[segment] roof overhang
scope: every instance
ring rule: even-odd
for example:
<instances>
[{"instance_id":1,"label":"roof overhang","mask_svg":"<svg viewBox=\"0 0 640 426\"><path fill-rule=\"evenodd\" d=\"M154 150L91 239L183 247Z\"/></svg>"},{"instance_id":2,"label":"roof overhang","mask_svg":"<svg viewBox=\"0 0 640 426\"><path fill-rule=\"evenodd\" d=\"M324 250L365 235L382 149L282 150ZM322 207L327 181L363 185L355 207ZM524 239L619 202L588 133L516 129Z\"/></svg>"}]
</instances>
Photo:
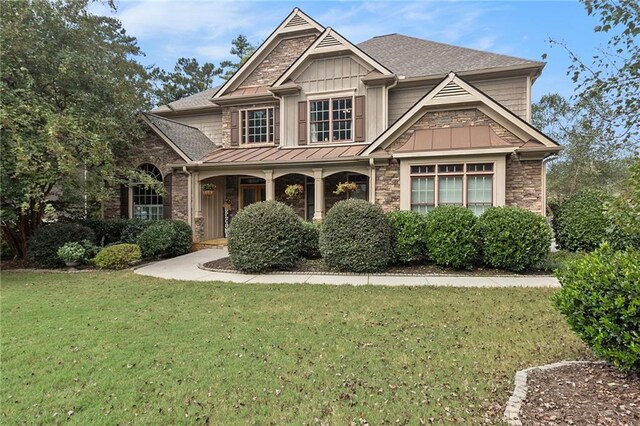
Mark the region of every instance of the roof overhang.
<instances>
[{"instance_id":1,"label":"roof overhang","mask_svg":"<svg viewBox=\"0 0 640 426\"><path fill-rule=\"evenodd\" d=\"M517 76L530 76L533 82L539 77L546 63L541 62L536 65L526 64L515 65L504 67L496 67L457 72L456 75L463 77L468 77L474 80L479 80L485 78L493 78ZM423 85L429 82L440 81L448 76L448 73L440 73L421 76L408 77L398 76L398 87L406 86L406 87Z\"/></svg>"}]
</instances>

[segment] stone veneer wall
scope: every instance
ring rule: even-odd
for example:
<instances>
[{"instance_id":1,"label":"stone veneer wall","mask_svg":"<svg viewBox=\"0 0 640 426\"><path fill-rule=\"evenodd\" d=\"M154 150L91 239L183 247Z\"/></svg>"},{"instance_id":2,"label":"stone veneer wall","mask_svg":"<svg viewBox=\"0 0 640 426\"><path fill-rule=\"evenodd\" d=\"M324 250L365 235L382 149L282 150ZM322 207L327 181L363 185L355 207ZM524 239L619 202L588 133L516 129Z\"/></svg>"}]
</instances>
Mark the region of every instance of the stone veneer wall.
<instances>
[{"instance_id":1,"label":"stone veneer wall","mask_svg":"<svg viewBox=\"0 0 640 426\"><path fill-rule=\"evenodd\" d=\"M153 133L149 133L143 141L131 150L124 166L133 169L144 163L150 163L158 167L164 177L171 173L172 185L171 193L172 199L172 218L179 219L186 221L188 217L187 192L187 185L188 179L186 175L179 173L173 173L172 168L168 165L175 164L186 163L183 159L159 137ZM103 203L103 217L111 219L120 217L120 205L119 188L115 188L113 197Z\"/></svg>"},{"instance_id":2,"label":"stone veneer wall","mask_svg":"<svg viewBox=\"0 0 640 426\"><path fill-rule=\"evenodd\" d=\"M507 159L506 168L506 189L505 200L506 204L525 208L542 214L542 160L521 161L514 155ZM409 129L400 136L385 150L392 152L404 145L414 132L419 129L431 129L477 125L488 125L505 141L516 146L521 146L524 142L512 133L477 109L466 109L464 110L426 113ZM397 159L392 159L388 164L376 166L376 203L382 207L384 211L396 210L400 208L400 167Z\"/></svg>"},{"instance_id":3,"label":"stone veneer wall","mask_svg":"<svg viewBox=\"0 0 640 426\"><path fill-rule=\"evenodd\" d=\"M308 35L300 37L282 40L256 68L242 83L239 87L256 86L269 86L275 82L285 71L316 39L316 35Z\"/></svg>"}]
</instances>

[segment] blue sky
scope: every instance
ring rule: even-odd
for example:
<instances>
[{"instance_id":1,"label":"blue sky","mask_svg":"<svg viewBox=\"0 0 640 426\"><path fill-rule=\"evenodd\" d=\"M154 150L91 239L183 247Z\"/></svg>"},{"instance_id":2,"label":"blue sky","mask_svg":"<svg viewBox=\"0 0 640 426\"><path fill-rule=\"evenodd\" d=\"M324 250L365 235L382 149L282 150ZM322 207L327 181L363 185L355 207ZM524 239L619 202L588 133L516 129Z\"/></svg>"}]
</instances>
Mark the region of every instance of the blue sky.
<instances>
[{"instance_id":1,"label":"blue sky","mask_svg":"<svg viewBox=\"0 0 640 426\"><path fill-rule=\"evenodd\" d=\"M547 41L550 37L566 42L575 52L584 57L591 57L607 39L592 31L598 20L587 15L582 4L572 1L525 1L385 2L379 1L357 2L346 1L336 2L250 2L180 1L145 0L141 1L120 1L115 16L120 19L129 34L135 36L146 55L141 62L171 69L179 57L195 57L201 62L219 62L230 57L230 42L237 34L245 34L253 44L263 41L296 5L324 26L330 26L356 44L376 35L398 33L456 45L537 60L541 60L542 53L547 53L547 66L533 88L533 97L535 101L545 94L554 91L567 96L572 94L574 85L565 72L570 62L567 53L557 46L551 47ZM96 11L105 12L101 5Z\"/></svg>"}]
</instances>

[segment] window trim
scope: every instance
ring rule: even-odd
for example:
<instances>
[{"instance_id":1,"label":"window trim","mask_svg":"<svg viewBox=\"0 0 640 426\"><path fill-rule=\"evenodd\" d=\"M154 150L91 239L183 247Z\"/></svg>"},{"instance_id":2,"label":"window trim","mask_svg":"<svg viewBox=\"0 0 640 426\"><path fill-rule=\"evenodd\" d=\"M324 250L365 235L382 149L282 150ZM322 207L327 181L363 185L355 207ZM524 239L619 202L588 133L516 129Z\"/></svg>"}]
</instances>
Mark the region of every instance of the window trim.
<instances>
[{"instance_id":1,"label":"window trim","mask_svg":"<svg viewBox=\"0 0 640 426\"><path fill-rule=\"evenodd\" d=\"M412 177L416 175L411 173L411 166L435 165L435 169L433 174L424 173L419 175L424 176L430 175L436 176L439 165L464 164L463 172L446 174L448 176L461 175L465 176L472 175L492 174L492 206L505 206L506 188L505 180L506 170L506 157L502 156L489 156L481 154L477 156L451 157L418 157L410 159L401 159L400 163L400 210L411 210L411 188ZM493 163L493 170L491 173L485 172L467 172L467 164ZM468 190L467 179L463 177L463 206L467 206ZM435 206L439 205L438 179L434 179L435 197Z\"/></svg>"},{"instance_id":2,"label":"window trim","mask_svg":"<svg viewBox=\"0 0 640 426\"><path fill-rule=\"evenodd\" d=\"M307 134L308 140L310 145L352 143L355 141L355 91L349 91L345 92L336 92L321 94L319 93L313 96L307 96L307 121L308 125ZM333 100L351 99L351 118L350 139L333 140L333 122ZM311 102L328 101L329 105L329 141L313 141L312 137ZM346 122L348 120L339 120L342 122Z\"/></svg>"},{"instance_id":3,"label":"window trim","mask_svg":"<svg viewBox=\"0 0 640 426\"><path fill-rule=\"evenodd\" d=\"M238 131L239 133L238 137L239 145L253 146L260 145L273 145L275 140L275 124L276 120L275 116L276 110L275 106L264 106L260 107L244 108L238 110L238 116L239 126ZM254 111L258 111L264 109L267 113L267 142L249 142L248 121L249 123L249 112ZM272 118L269 117L269 110L272 110ZM245 134L243 138L243 130L246 129ZM270 134L270 128L274 130ZM245 119L242 119L244 113Z\"/></svg>"},{"instance_id":4,"label":"window trim","mask_svg":"<svg viewBox=\"0 0 640 426\"><path fill-rule=\"evenodd\" d=\"M135 207L134 203L135 199L134 195L134 191L140 184L136 182L131 182L130 180L128 191L128 215L129 219L135 219ZM136 168L136 170L140 170L143 166L147 164L152 166L159 172L159 177L158 181L164 185L164 180L165 176L162 171L160 167L153 163L147 161L139 164ZM145 219L148 220L162 220L164 217L164 195L158 195L162 201L162 216L158 219Z\"/></svg>"}]
</instances>

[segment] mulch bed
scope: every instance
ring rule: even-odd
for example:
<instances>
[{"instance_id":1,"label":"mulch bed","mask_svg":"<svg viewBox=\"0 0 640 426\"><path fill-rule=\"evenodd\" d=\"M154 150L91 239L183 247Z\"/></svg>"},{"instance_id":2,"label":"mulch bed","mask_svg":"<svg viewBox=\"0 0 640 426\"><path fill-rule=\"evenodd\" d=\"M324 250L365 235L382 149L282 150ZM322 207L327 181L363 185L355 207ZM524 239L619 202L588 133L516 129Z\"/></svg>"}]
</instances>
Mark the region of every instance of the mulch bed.
<instances>
[{"instance_id":1,"label":"mulch bed","mask_svg":"<svg viewBox=\"0 0 640 426\"><path fill-rule=\"evenodd\" d=\"M527 384L528 388L527 396L522 405L520 419L524 425L640 425L640 377L639 373L623 374L606 364L577 364L544 371L534 371L528 375Z\"/></svg>"},{"instance_id":2,"label":"mulch bed","mask_svg":"<svg viewBox=\"0 0 640 426\"><path fill-rule=\"evenodd\" d=\"M502 275L506 276L521 275L548 275L550 272L542 271L528 271L518 274L502 270L487 268L474 268L471 270L457 270L449 268L440 267L432 264L416 264L412 265L391 265L384 273L392 275L448 275L471 276L491 276ZM337 273L331 269L320 259L304 259L290 270L284 272L295 273ZM229 257L219 259L205 263L203 267L222 271L237 272L230 261Z\"/></svg>"}]
</instances>

